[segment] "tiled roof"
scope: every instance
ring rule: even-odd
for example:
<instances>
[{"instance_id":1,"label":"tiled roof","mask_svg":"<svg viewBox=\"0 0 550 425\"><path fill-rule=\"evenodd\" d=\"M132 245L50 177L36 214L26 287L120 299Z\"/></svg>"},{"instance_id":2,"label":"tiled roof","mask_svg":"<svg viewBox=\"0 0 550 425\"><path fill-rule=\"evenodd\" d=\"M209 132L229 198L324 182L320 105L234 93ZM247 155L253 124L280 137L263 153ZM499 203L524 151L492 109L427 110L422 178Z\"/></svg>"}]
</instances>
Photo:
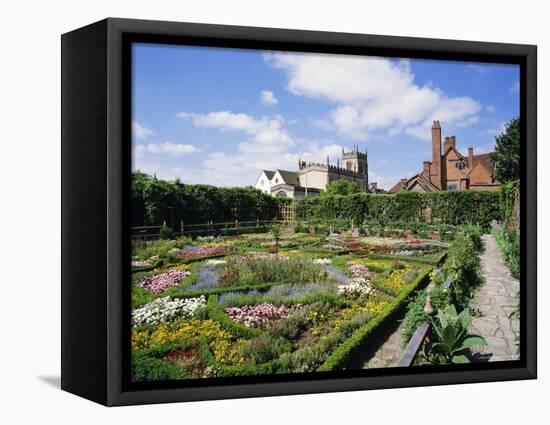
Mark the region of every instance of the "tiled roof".
<instances>
[{"instance_id":1,"label":"tiled roof","mask_svg":"<svg viewBox=\"0 0 550 425\"><path fill-rule=\"evenodd\" d=\"M275 171L267 170L262 170L265 174L269 180L271 180L275 173Z\"/></svg>"},{"instance_id":2,"label":"tiled roof","mask_svg":"<svg viewBox=\"0 0 550 425\"><path fill-rule=\"evenodd\" d=\"M418 184L426 192L435 192L439 190L435 185L421 174L416 174L407 180L407 188L411 188L414 184ZM396 193L404 189L403 185L401 181L397 182L388 192L391 193Z\"/></svg>"},{"instance_id":3,"label":"tiled roof","mask_svg":"<svg viewBox=\"0 0 550 425\"><path fill-rule=\"evenodd\" d=\"M298 172L294 172L285 170L279 170L278 168L277 172L278 171L282 178L285 183L296 186L299 185L299 176Z\"/></svg>"},{"instance_id":4,"label":"tiled roof","mask_svg":"<svg viewBox=\"0 0 550 425\"><path fill-rule=\"evenodd\" d=\"M491 157L491 153L483 153L485 154L474 155L474 167L478 163L482 163L489 171L493 172L494 168L494 162L492 158Z\"/></svg>"}]
</instances>

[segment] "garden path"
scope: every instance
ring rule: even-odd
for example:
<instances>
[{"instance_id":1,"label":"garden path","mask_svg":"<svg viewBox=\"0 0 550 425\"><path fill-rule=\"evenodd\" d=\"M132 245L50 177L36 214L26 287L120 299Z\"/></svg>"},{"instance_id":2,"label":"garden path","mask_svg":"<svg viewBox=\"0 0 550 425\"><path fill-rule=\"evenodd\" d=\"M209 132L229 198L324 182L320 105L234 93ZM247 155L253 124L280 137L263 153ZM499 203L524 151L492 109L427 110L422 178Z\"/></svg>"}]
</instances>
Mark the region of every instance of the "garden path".
<instances>
[{"instance_id":1,"label":"garden path","mask_svg":"<svg viewBox=\"0 0 550 425\"><path fill-rule=\"evenodd\" d=\"M516 295L519 290L519 281L511 276L510 272L504 261L493 235L483 235L485 249L480 258L484 282L482 286L478 288L470 305L474 316L469 330L484 337L489 345L482 347L476 347L478 352L474 357L476 361L495 361L516 360L519 356L515 341L519 333L519 320L512 314L518 302Z\"/></svg>"},{"instance_id":2,"label":"garden path","mask_svg":"<svg viewBox=\"0 0 550 425\"><path fill-rule=\"evenodd\" d=\"M387 338L381 346L376 352L372 358L365 362L362 368L364 369L393 367L400 359L403 353L403 347L402 349L403 339L401 331L401 326L398 326Z\"/></svg>"}]
</instances>

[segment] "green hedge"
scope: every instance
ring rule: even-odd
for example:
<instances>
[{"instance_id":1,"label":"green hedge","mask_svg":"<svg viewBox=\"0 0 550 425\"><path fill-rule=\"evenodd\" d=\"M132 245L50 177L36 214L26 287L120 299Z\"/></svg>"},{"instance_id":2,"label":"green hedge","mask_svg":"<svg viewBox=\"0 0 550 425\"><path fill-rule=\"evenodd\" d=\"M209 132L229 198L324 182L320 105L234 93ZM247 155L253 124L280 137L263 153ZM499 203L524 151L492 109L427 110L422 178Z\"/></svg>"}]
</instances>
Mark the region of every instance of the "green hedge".
<instances>
[{"instance_id":1,"label":"green hedge","mask_svg":"<svg viewBox=\"0 0 550 425\"><path fill-rule=\"evenodd\" d=\"M501 220L500 197L499 191L488 191L464 190L462 191L447 191L430 193L400 192L393 194L376 194L362 193L344 196L340 195L302 198L294 201L297 219L301 220L324 221L348 219L360 223L367 221L375 221L379 223L402 222L421 222L438 223L450 225L477 224L487 228L492 220Z\"/></svg>"},{"instance_id":2,"label":"green hedge","mask_svg":"<svg viewBox=\"0 0 550 425\"><path fill-rule=\"evenodd\" d=\"M213 294L209 296L207 303L207 311L208 317L212 320L219 322L222 328L237 337L249 339L259 335L262 331L256 328L247 327L231 319L217 303L218 295Z\"/></svg>"},{"instance_id":3,"label":"green hedge","mask_svg":"<svg viewBox=\"0 0 550 425\"><path fill-rule=\"evenodd\" d=\"M217 287L209 289L198 290L190 291L183 293L171 295L172 297L177 298L187 298L196 297L202 295L208 296L214 294L218 295L227 292L240 292L252 290L266 290L276 285L280 285L282 282L276 282L272 283L268 283L253 285L244 285L224 287Z\"/></svg>"},{"instance_id":4,"label":"green hedge","mask_svg":"<svg viewBox=\"0 0 550 425\"><path fill-rule=\"evenodd\" d=\"M386 254L372 254L368 255L368 259L394 260L424 264L433 265L440 265L445 259L447 255L447 252L443 252L437 259L430 259L420 258L412 256L384 255ZM376 272L378 270L373 269L371 269Z\"/></svg>"},{"instance_id":5,"label":"green hedge","mask_svg":"<svg viewBox=\"0 0 550 425\"><path fill-rule=\"evenodd\" d=\"M410 295L429 280L429 275L433 268L427 268L390 303L383 309L381 313L367 323L356 331L342 344L338 348L334 350L320 367L317 371L331 371L344 368L344 366L356 352L367 336L380 326L384 325L398 310L402 305L405 302L409 299Z\"/></svg>"},{"instance_id":6,"label":"green hedge","mask_svg":"<svg viewBox=\"0 0 550 425\"><path fill-rule=\"evenodd\" d=\"M519 225L516 221L517 217L515 217L517 205L516 204L518 198L520 187L519 181L511 181L502 186L500 194L500 206L502 219L508 229L512 229L516 230Z\"/></svg>"},{"instance_id":7,"label":"green hedge","mask_svg":"<svg viewBox=\"0 0 550 425\"><path fill-rule=\"evenodd\" d=\"M209 221L218 222L226 222L260 220L271 220L276 217L280 200L252 187L240 188L228 188L205 185L195 185L183 184L178 181L172 182L158 179L138 171L132 174L131 200L132 204L132 226L158 225L166 221L167 225L175 229L179 229L180 221L189 224L204 223Z\"/></svg>"}]
</instances>

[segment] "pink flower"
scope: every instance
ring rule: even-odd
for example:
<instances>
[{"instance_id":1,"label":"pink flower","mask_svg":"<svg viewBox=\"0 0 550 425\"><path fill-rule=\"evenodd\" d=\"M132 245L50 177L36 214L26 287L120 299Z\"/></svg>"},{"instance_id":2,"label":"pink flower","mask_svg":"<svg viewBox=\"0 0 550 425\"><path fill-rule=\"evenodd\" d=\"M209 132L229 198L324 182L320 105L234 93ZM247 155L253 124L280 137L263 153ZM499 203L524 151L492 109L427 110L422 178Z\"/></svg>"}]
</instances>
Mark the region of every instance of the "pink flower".
<instances>
[{"instance_id":1,"label":"pink flower","mask_svg":"<svg viewBox=\"0 0 550 425\"><path fill-rule=\"evenodd\" d=\"M234 320L243 324L248 327L263 327L278 319L286 317L293 312L302 308L303 307L300 303L290 307L283 306L285 305L278 306L268 303L258 304L253 306L249 305L241 307L230 307L225 309L226 314Z\"/></svg>"},{"instance_id":2,"label":"pink flower","mask_svg":"<svg viewBox=\"0 0 550 425\"><path fill-rule=\"evenodd\" d=\"M183 279L189 276L191 273L187 271L174 270L169 272L148 276L144 278L137 282L137 286L141 287L153 293L158 294L170 287L175 286Z\"/></svg>"},{"instance_id":3,"label":"pink flower","mask_svg":"<svg viewBox=\"0 0 550 425\"><path fill-rule=\"evenodd\" d=\"M228 252L224 249L218 248L201 248L191 251L178 253L177 256L181 258L192 258L205 257L222 254Z\"/></svg>"}]
</instances>

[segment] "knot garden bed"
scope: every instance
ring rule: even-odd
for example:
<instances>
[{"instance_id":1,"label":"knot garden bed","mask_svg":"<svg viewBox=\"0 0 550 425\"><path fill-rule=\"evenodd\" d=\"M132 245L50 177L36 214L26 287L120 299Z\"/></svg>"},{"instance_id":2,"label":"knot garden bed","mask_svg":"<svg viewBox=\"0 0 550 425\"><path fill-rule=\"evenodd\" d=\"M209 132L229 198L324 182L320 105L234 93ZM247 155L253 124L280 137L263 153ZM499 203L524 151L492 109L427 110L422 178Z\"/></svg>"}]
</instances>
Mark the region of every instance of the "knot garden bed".
<instances>
[{"instance_id":1,"label":"knot garden bed","mask_svg":"<svg viewBox=\"0 0 550 425\"><path fill-rule=\"evenodd\" d=\"M274 247L270 234L257 234L218 238L197 238L189 249L190 241L149 242L134 250L136 265L132 274L132 377L133 381L313 372L345 369L361 347L369 343L369 336L395 319L395 313L404 306L415 291L427 283L434 264L445 252L442 247L434 261L410 256L394 257L383 250L376 254L376 250L364 251L322 249L327 237L302 233L285 233ZM349 248L347 238L344 234L344 244Z\"/></svg>"}]
</instances>

